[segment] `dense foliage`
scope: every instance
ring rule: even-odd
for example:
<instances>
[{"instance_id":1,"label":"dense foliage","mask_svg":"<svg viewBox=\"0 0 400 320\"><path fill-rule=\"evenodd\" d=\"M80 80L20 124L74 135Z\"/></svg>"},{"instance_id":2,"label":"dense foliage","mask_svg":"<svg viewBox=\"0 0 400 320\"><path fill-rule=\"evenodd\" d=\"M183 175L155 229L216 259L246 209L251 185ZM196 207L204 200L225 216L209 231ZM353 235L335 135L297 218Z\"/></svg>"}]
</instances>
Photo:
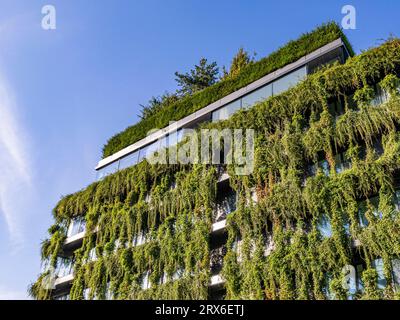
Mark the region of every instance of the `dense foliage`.
<instances>
[{"instance_id":1,"label":"dense foliage","mask_svg":"<svg viewBox=\"0 0 400 320\"><path fill-rule=\"evenodd\" d=\"M218 128L253 128L257 132L255 172L249 176L235 176L232 166L227 168L231 178L230 183L239 195L237 210L228 216L228 251L224 259L223 276L226 281L227 298L266 299L325 299L329 297L328 291L338 299L345 299L347 294L341 285L343 267L359 256L367 266L362 275L364 290L356 293L354 299L391 299L399 296L392 284L390 261L400 255L400 216L393 204L393 195L400 166L400 134L396 131L400 124L400 99L398 90L400 69L400 40L394 39L349 60L345 65L336 65L320 70L295 87L246 111L240 111L228 120L206 125ZM83 299L83 288L90 287L91 297L104 298L108 282L115 298L124 299L197 299L206 298L209 279L209 240L215 201L218 176L216 167L204 165L182 166L151 165L145 162L109 176L79 192L63 198L54 210L55 226L49 229L50 239L43 243L42 259L53 266L57 263L55 257L61 253L66 227L73 217L86 216L88 231L83 246L75 255L75 276L71 293L71 299ZM375 216L370 201L366 212L367 226L361 226L358 216L360 201L378 195L381 217ZM385 275L388 285L383 289L377 288L377 275L371 260L381 256L385 263ZM339 173L335 171L335 155L344 150L351 162L351 167ZM390 95L389 100L379 105L371 105L376 82ZM38 299L48 299L51 292L40 287L43 273L31 288L31 294ZM320 169L313 175L307 174L309 166L325 158L331 167L328 175ZM327 217L332 225L332 236L324 237L317 226L322 216ZM344 102L344 114L338 115L332 112L331 102L339 99ZM132 246L133 239L144 231L151 239L141 246ZM140 286L143 275L150 270L151 289L143 290ZM374 148L375 139L381 139L384 153L378 154ZM91 248L96 250L98 260L86 262ZM256 189L258 203L249 202L250 191ZM182 271L182 278L173 281L177 269ZM267 256L264 249L271 245L273 249ZM164 275L169 280L161 284ZM360 246L352 246L356 239Z\"/></svg>"},{"instance_id":2,"label":"dense foliage","mask_svg":"<svg viewBox=\"0 0 400 320\"><path fill-rule=\"evenodd\" d=\"M145 137L149 131L158 128L164 128L172 122L180 119L239 89L272 72L288 64L293 62L324 45L341 37L347 43L350 50L352 50L345 36L338 25L334 23L329 23L320 27L309 33L302 35L299 39L290 42L268 56L254 63L250 64L245 68L235 77L229 77L208 88L186 97L162 109L162 111L151 116L126 129L122 132L112 137L103 148L103 158L107 157Z\"/></svg>"}]
</instances>

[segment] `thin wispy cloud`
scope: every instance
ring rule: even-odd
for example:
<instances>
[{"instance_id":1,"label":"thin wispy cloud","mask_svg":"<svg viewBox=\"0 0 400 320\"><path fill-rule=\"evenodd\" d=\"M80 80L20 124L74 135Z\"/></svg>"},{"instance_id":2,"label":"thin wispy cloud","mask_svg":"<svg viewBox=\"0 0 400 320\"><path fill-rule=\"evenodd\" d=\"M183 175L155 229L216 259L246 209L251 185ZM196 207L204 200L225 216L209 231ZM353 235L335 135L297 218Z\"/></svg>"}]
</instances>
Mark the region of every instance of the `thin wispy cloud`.
<instances>
[{"instance_id":1,"label":"thin wispy cloud","mask_svg":"<svg viewBox=\"0 0 400 320\"><path fill-rule=\"evenodd\" d=\"M3 286L0 286L0 300L25 300L27 299L26 292L22 291L18 291L12 290Z\"/></svg>"},{"instance_id":2,"label":"thin wispy cloud","mask_svg":"<svg viewBox=\"0 0 400 320\"><path fill-rule=\"evenodd\" d=\"M27 136L22 125L19 120L17 105L11 89L5 79L4 75L0 72L0 212L4 219L12 242L14 246L23 244L23 220L24 210L23 205L27 197L31 185L30 164L28 156L29 145Z\"/></svg>"}]
</instances>

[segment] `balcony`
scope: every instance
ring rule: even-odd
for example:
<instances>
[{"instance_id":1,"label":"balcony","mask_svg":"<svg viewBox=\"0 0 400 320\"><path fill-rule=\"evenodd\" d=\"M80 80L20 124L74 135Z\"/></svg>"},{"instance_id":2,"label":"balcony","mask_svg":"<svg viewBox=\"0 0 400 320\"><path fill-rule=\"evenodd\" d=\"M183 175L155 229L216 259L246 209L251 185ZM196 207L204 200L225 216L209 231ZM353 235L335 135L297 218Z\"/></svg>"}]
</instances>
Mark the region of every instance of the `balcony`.
<instances>
[{"instance_id":1,"label":"balcony","mask_svg":"<svg viewBox=\"0 0 400 320\"><path fill-rule=\"evenodd\" d=\"M78 218L80 219L75 219L71 220L67 233L67 238L64 243L64 250L67 250L75 248L81 245L86 232L86 223L84 219L82 218Z\"/></svg>"},{"instance_id":2,"label":"balcony","mask_svg":"<svg viewBox=\"0 0 400 320\"><path fill-rule=\"evenodd\" d=\"M74 264L72 259L70 258L63 258L59 257L57 261L57 267L55 271L56 278L54 284L56 289L58 289L67 285L71 283L73 279L73 274Z\"/></svg>"},{"instance_id":3,"label":"balcony","mask_svg":"<svg viewBox=\"0 0 400 320\"><path fill-rule=\"evenodd\" d=\"M54 283L56 289L60 289L58 288L66 286L70 284L71 284L74 278L74 276L72 273L70 274L56 279Z\"/></svg>"}]
</instances>

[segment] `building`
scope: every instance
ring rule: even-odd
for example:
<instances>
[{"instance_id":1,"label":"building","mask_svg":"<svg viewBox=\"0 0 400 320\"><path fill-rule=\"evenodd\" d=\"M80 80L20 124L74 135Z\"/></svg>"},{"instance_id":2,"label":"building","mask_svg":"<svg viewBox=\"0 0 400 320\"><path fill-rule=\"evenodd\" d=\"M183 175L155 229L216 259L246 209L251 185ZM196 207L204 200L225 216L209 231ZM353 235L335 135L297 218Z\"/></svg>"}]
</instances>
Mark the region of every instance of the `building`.
<instances>
[{"instance_id":1,"label":"building","mask_svg":"<svg viewBox=\"0 0 400 320\"><path fill-rule=\"evenodd\" d=\"M396 132L400 122L399 82L400 64L400 41L393 39L354 58L349 42L335 23L329 23L289 43L270 56L254 63L235 78L223 81L163 111L162 115L145 120L111 138L104 148L104 157L97 166L98 181L79 192L63 198L54 209L55 223L49 230L50 238L43 243L42 253L45 269L30 290L34 297L40 299L289 299L323 299L394 298L400 295L400 216L400 192L397 173L400 168L400 135ZM145 159L165 148L180 147L187 130L201 128L252 128L255 132L255 169L250 175L234 175L233 165L187 164L151 164ZM163 128L148 135L146 129Z\"/></svg>"}]
</instances>

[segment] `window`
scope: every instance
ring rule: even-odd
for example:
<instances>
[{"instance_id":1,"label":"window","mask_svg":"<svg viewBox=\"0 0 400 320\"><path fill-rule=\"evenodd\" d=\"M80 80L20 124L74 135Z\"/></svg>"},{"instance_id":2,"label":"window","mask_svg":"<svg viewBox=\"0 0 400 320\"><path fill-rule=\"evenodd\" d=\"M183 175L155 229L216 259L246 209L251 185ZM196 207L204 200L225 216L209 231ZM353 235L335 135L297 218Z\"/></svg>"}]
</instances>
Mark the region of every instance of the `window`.
<instances>
[{"instance_id":1,"label":"window","mask_svg":"<svg viewBox=\"0 0 400 320\"><path fill-rule=\"evenodd\" d=\"M71 220L69 225L67 233L67 237L71 237L75 235L85 231L86 223L84 219L82 218L76 218Z\"/></svg>"},{"instance_id":2,"label":"window","mask_svg":"<svg viewBox=\"0 0 400 320\"><path fill-rule=\"evenodd\" d=\"M73 260L68 258L61 258L59 257L57 261L57 267L56 274L58 278L64 277L73 273Z\"/></svg>"},{"instance_id":3,"label":"window","mask_svg":"<svg viewBox=\"0 0 400 320\"><path fill-rule=\"evenodd\" d=\"M123 247L122 246L122 244L120 240L121 239L117 239L116 241L115 239L114 246L114 252L117 252L119 248Z\"/></svg>"},{"instance_id":4,"label":"window","mask_svg":"<svg viewBox=\"0 0 400 320\"><path fill-rule=\"evenodd\" d=\"M54 298L56 300L70 300L70 295L68 294L64 294L66 295L62 295Z\"/></svg>"},{"instance_id":5,"label":"window","mask_svg":"<svg viewBox=\"0 0 400 320\"><path fill-rule=\"evenodd\" d=\"M145 156L147 159L151 157L154 153L159 152L162 148L166 148L167 146L167 136L165 136L148 145L146 148Z\"/></svg>"},{"instance_id":6,"label":"window","mask_svg":"<svg viewBox=\"0 0 400 320\"><path fill-rule=\"evenodd\" d=\"M335 170L338 174L350 168L351 166L351 162L344 153L340 153L335 156Z\"/></svg>"},{"instance_id":7,"label":"window","mask_svg":"<svg viewBox=\"0 0 400 320\"><path fill-rule=\"evenodd\" d=\"M386 286L386 279L384 275L384 266L382 258L378 258L380 259L375 259L372 264L374 269L376 270L378 277L377 281L377 285L379 289L384 289Z\"/></svg>"},{"instance_id":8,"label":"window","mask_svg":"<svg viewBox=\"0 0 400 320\"><path fill-rule=\"evenodd\" d=\"M383 147L381 138L374 138L373 141L373 149L378 156L380 156L384 153L384 149Z\"/></svg>"},{"instance_id":9,"label":"window","mask_svg":"<svg viewBox=\"0 0 400 320\"><path fill-rule=\"evenodd\" d=\"M242 98L242 107L245 108L249 108L253 106L257 103L265 100L271 96L272 96L272 86L273 85L269 84L256 90L247 95Z\"/></svg>"},{"instance_id":10,"label":"window","mask_svg":"<svg viewBox=\"0 0 400 320\"><path fill-rule=\"evenodd\" d=\"M114 173L118 171L119 167L119 160L118 160L114 162L113 162L102 168L97 171L97 180L100 180L109 175Z\"/></svg>"},{"instance_id":11,"label":"window","mask_svg":"<svg viewBox=\"0 0 400 320\"><path fill-rule=\"evenodd\" d=\"M216 207L216 215L215 222L217 222L226 219L226 215L236 210L236 192L232 189L228 188L230 189L222 191L222 195L219 196L217 200Z\"/></svg>"},{"instance_id":12,"label":"window","mask_svg":"<svg viewBox=\"0 0 400 320\"><path fill-rule=\"evenodd\" d=\"M325 176L329 176L330 172L330 168L329 164L327 160L323 160L321 161L320 161L316 164L310 165L308 169L308 173L311 177L312 176L316 175L318 169L321 169L323 173Z\"/></svg>"},{"instance_id":13,"label":"window","mask_svg":"<svg viewBox=\"0 0 400 320\"><path fill-rule=\"evenodd\" d=\"M382 218L383 214L381 210L379 210L379 197L377 196L370 199L369 198L370 203L372 206L372 212L374 216L380 219Z\"/></svg>"},{"instance_id":14,"label":"window","mask_svg":"<svg viewBox=\"0 0 400 320\"><path fill-rule=\"evenodd\" d=\"M363 201L359 206L358 214L359 216L359 222L361 227L363 228L368 226L368 221L365 215L365 214L367 210L367 205L365 201Z\"/></svg>"},{"instance_id":15,"label":"window","mask_svg":"<svg viewBox=\"0 0 400 320\"><path fill-rule=\"evenodd\" d=\"M330 221L329 217L326 216L328 215L323 214L320 218L317 224L317 228L323 238L330 238L332 235L332 230Z\"/></svg>"},{"instance_id":16,"label":"window","mask_svg":"<svg viewBox=\"0 0 400 320\"><path fill-rule=\"evenodd\" d=\"M330 287L331 281L332 283L332 278L331 274L327 273L325 275L324 283L325 282L323 286L323 291L325 295L328 300L335 300L335 296L333 292L331 292Z\"/></svg>"},{"instance_id":17,"label":"window","mask_svg":"<svg viewBox=\"0 0 400 320\"><path fill-rule=\"evenodd\" d=\"M212 115L212 121L214 122L227 119L233 114L241 108L241 101L242 100L238 99L213 112Z\"/></svg>"},{"instance_id":18,"label":"window","mask_svg":"<svg viewBox=\"0 0 400 320\"><path fill-rule=\"evenodd\" d=\"M142 278L141 284L141 288L144 290L149 289L151 286L149 278L150 273L149 272L148 270L147 272L145 272Z\"/></svg>"},{"instance_id":19,"label":"window","mask_svg":"<svg viewBox=\"0 0 400 320\"><path fill-rule=\"evenodd\" d=\"M172 276L172 281L175 281L180 279L180 277L181 279L184 273L184 269L182 268L177 268L179 269L175 272L174 273Z\"/></svg>"},{"instance_id":20,"label":"window","mask_svg":"<svg viewBox=\"0 0 400 320\"><path fill-rule=\"evenodd\" d=\"M399 211L400 211L400 190L396 190L395 192L394 199L394 205L396 210Z\"/></svg>"},{"instance_id":21,"label":"window","mask_svg":"<svg viewBox=\"0 0 400 320\"><path fill-rule=\"evenodd\" d=\"M145 159L147 151L148 146L146 146L144 147L139 150L138 163L139 163Z\"/></svg>"},{"instance_id":22,"label":"window","mask_svg":"<svg viewBox=\"0 0 400 320\"><path fill-rule=\"evenodd\" d=\"M113 300L113 294L111 290L111 286L109 281L106 286L105 299L106 300Z\"/></svg>"},{"instance_id":23,"label":"window","mask_svg":"<svg viewBox=\"0 0 400 320\"><path fill-rule=\"evenodd\" d=\"M392 265L392 275L395 288L398 293L400 290L400 259L394 259L391 261Z\"/></svg>"},{"instance_id":24,"label":"window","mask_svg":"<svg viewBox=\"0 0 400 320\"><path fill-rule=\"evenodd\" d=\"M89 300L90 292L90 288L85 288L83 291L83 299L85 300Z\"/></svg>"},{"instance_id":25,"label":"window","mask_svg":"<svg viewBox=\"0 0 400 320\"><path fill-rule=\"evenodd\" d=\"M362 292L364 290L364 286L362 280L362 274L364 270L364 269L363 265L359 264L356 267L356 287L358 291Z\"/></svg>"},{"instance_id":26,"label":"window","mask_svg":"<svg viewBox=\"0 0 400 320\"><path fill-rule=\"evenodd\" d=\"M92 248L89 252L89 253L88 257L87 262L93 262L97 260L96 248Z\"/></svg>"},{"instance_id":27,"label":"window","mask_svg":"<svg viewBox=\"0 0 400 320\"><path fill-rule=\"evenodd\" d=\"M277 95L287 90L292 87L298 83L306 77L306 66L303 67L293 72L292 72L273 82L273 95Z\"/></svg>"},{"instance_id":28,"label":"window","mask_svg":"<svg viewBox=\"0 0 400 320\"><path fill-rule=\"evenodd\" d=\"M120 159L119 168L119 170L122 170L129 167L136 165L138 162L139 150L136 151Z\"/></svg>"},{"instance_id":29,"label":"window","mask_svg":"<svg viewBox=\"0 0 400 320\"><path fill-rule=\"evenodd\" d=\"M168 145L169 147L177 145L181 140L182 138L182 129L180 129L174 132L169 134L168 137Z\"/></svg>"},{"instance_id":30,"label":"window","mask_svg":"<svg viewBox=\"0 0 400 320\"><path fill-rule=\"evenodd\" d=\"M133 242L133 246L139 246L145 243L146 241L146 240L145 236L143 232L141 232L135 236L134 237Z\"/></svg>"},{"instance_id":31,"label":"window","mask_svg":"<svg viewBox=\"0 0 400 320\"><path fill-rule=\"evenodd\" d=\"M378 106L384 103L388 100L388 96L386 92L378 85L376 85L375 88L375 93L374 97L371 102L371 105L376 106Z\"/></svg>"}]
</instances>

